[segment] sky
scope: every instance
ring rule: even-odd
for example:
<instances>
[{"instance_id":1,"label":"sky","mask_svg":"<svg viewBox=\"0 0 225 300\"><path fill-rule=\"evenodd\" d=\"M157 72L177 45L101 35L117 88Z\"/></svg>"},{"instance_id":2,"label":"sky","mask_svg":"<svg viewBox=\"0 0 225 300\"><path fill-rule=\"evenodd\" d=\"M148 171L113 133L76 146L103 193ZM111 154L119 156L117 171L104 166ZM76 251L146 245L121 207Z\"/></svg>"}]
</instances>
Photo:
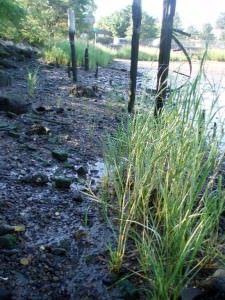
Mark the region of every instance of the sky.
<instances>
[{"instance_id":1,"label":"sky","mask_svg":"<svg viewBox=\"0 0 225 300\"><path fill-rule=\"evenodd\" d=\"M214 26L217 19L221 12L225 12L225 0L177 0L176 10L180 17L181 17L182 23L185 28L190 25L193 25L199 29L201 29L201 26L205 23L210 23ZM94 0L98 8L95 15L97 21L101 16L106 16L111 14L115 11L123 8L128 5L131 5L133 1L131 0ZM150 15L156 17L160 20L162 19L162 14L163 0L142 0L142 4L143 10L147 12Z\"/></svg>"}]
</instances>

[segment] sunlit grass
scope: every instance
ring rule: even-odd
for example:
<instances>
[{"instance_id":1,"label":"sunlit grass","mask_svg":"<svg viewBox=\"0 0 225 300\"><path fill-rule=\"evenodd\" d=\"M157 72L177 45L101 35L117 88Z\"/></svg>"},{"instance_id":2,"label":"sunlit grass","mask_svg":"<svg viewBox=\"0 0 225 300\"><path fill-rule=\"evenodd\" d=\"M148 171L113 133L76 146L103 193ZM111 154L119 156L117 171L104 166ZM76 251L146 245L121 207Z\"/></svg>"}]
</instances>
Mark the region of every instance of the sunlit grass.
<instances>
[{"instance_id":1,"label":"sunlit grass","mask_svg":"<svg viewBox=\"0 0 225 300\"><path fill-rule=\"evenodd\" d=\"M46 47L44 51L44 57L47 62L52 62L54 63L67 65L70 60L70 53L71 53L69 41L56 41L54 42L50 42ZM96 47L93 43L89 43L89 62L90 68L95 68L96 64L104 66L112 62L115 56L115 52L113 50L106 47L102 45L97 44ZM78 39L75 43L76 52L77 66L84 66L84 56L87 45L86 43Z\"/></svg>"},{"instance_id":2,"label":"sunlit grass","mask_svg":"<svg viewBox=\"0 0 225 300\"><path fill-rule=\"evenodd\" d=\"M163 300L172 299L176 300L180 295L181 289L191 281L208 259L213 259L216 252L219 218L224 208L225 194L221 187L221 179L216 186L215 181L220 164L220 154L218 150L220 139L215 138L210 130L213 108L208 113L207 120L203 121L202 116L202 96L198 87L199 77L186 90L175 92L171 95L167 105L158 119L154 118L152 109L138 111L119 127L117 135L108 138L105 150L105 162L108 173L107 187L111 192L111 201L104 204L112 207L115 212L115 220L109 217L116 232L116 247L110 249L110 266L112 271L118 271L126 260L127 252L127 240L133 241L133 249L128 250L134 252L137 259L138 272L148 285L147 299Z\"/></svg>"}]
</instances>

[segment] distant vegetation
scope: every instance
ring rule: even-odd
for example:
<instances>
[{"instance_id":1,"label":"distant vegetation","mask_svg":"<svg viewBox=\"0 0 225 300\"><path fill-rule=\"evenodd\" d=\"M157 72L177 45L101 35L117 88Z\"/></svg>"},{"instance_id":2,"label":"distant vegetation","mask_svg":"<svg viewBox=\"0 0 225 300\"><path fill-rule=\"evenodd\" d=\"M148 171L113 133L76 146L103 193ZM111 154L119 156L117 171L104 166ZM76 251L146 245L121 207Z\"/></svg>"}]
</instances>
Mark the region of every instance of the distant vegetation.
<instances>
[{"instance_id":1,"label":"distant vegetation","mask_svg":"<svg viewBox=\"0 0 225 300\"><path fill-rule=\"evenodd\" d=\"M70 47L69 42L65 40L65 41L50 42L44 49L43 52L44 57L47 62L52 62L54 63L67 65L70 59ZM115 57L115 51L106 47L102 45L97 44L96 46L92 43L90 43L88 48L89 50L89 63L91 68L95 67L97 63L98 65L104 66L112 62ZM84 66L84 55L85 49L88 44L80 40L76 41L76 46L77 66Z\"/></svg>"}]
</instances>

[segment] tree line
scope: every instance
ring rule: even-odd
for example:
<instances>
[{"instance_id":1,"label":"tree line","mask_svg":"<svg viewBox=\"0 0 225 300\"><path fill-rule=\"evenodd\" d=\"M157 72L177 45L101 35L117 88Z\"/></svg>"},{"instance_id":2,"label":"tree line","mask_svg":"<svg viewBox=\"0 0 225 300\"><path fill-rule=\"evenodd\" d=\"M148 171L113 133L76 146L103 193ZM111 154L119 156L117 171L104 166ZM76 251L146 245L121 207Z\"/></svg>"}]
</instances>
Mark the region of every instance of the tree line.
<instances>
[{"instance_id":1,"label":"tree line","mask_svg":"<svg viewBox=\"0 0 225 300\"><path fill-rule=\"evenodd\" d=\"M94 19L93 15L96 9L95 0L8 0L0 0L0 38L22 41L26 41L32 44L42 44L52 38L58 38L67 36L67 9L70 7L74 9L76 16L76 34L80 35L85 32L93 32ZM110 36L114 37L118 37L131 39L132 31L132 9L130 5L123 9L114 13L107 17L102 17L97 24L97 28L107 30ZM200 31L194 26L190 26L187 28L183 28L182 21L178 14L175 15L174 22L174 27L191 33L193 38L207 40L215 40L213 29L220 29L220 39L225 41L225 11L218 16L215 28L209 23L203 25ZM155 38L159 36L160 28L160 20L156 19L145 12L142 13L142 23L140 35L140 40L143 41Z\"/></svg>"},{"instance_id":2,"label":"tree line","mask_svg":"<svg viewBox=\"0 0 225 300\"><path fill-rule=\"evenodd\" d=\"M76 13L76 33L79 35L84 32L92 30L94 21L93 16L93 12L97 9L94 0L34 0L36 1L28 0L0 0L0 37L5 39L20 40L26 41L33 44L42 44L51 38L66 36L68 30L67 23L67 11L69 7L73 8ZM92 23L86 19L93 19Z\"/></svg>"},{"instance_id":3,"label":"tree line","mask_svg":"<svg viewBox=\"0 0 225 300\"><path fill-rule=\"evenodd\" d=\"M100 29L106 30L113 37L127 38L130 39L132 34L132 11L131 6L128 6L123 9L119 11L117 11L106 17L103 17L98 21L97 26ZM214 40L216 37L213 32L215 28L220 30L220 39L225 41L225 12L219 15L216 23L214 28L210 23L203 24L201 30L198 30L195 26L191 26L184 28L182 21L178 13L175 14L174 21L174 28L178 29L183 30L191 34L193 38L198 39L206 40L207 41ZM153 39L159 36L160 28L161 25L159 20L151 16L144 11L142 14L142 22L140 36L140 40L143 41L150 39Z\"/></svg>"}]
</instances>

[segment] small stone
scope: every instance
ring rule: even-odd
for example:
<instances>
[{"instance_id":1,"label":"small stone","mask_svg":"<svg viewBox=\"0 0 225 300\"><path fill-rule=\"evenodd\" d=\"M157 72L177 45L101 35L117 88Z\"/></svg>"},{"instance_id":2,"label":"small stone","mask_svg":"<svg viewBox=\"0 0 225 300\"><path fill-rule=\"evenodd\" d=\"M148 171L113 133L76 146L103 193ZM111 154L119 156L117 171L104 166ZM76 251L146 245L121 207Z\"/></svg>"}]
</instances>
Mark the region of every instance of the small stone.
<instances>
[{"instance_id":1,"label":"small stone","mask_svg":"<svg viewBox=\"0 0 225 300\"><path fill-rule=\"evenodd\" d=\"M64 112L64 108L60 107L56 109L56 113L58 114L62 114Z\"/></svg>"},{"instance_id":2,"label":"small stone","mask_svg":"<svg viewBox=\"0 0 225 300\"><path fill-rule=\"evenodd\" d=\"M31 144L26 144L26 148L31 151L37 151L37 147L35 145Z\"/></svg>"},{"instance_id":3,"label":"small stone","mask_svg":"<svg viewBox=\"0 0 225 300\"><path fill-rule=\"evenodd\" d=\"M57 176L59 177L56 177L53 179L55 183L55 186L58 188L70 188L70 186L72 182L71 178L61 176Z\"/></svg>"},{"instance_id":4,"label":"small stone","mask_svg":"<svg viewBox=\"0 0 225 300\"><path fill-rule=\"evenodd\" d=\"M14 138L19 138L20 136L20 134L14 131L9 131L8 130L7 135Z\"/></svg>"},{"instance_id":5,"label":"small stone","mask_svg":"<svg viewBox=\"0 0 225 300\"><path fill-rule=\"evenodd\" d=\"M81 202L80 203L84 201L82 200L84 200L82 195L80 191L77 190L73 192L73 194L72 199L77 202Z\"/></svg>"},{"instance_id":6,"label":"small stone","mask_svg":"<svg viewBox=\"0 0 225 300\"><path fill-rule=\"evenodd\" d=\"M15 235L9 234L5 234L7 235L0 236L0 249L14 249L16 246L16 239Z\"/></svg>"},{"instance_id":7,"label":"small stone","mask_svg":"<svg viewBox=\"0 0 225 300\"><path fill-rule=\"evenodd\" d=\"M50 251L53 255L60 256L65 256L66 254L66 249L62 248L51 248Z\"/></svg>"},{"instance_id":8,"label":"small stone","mask_svg":"<svg viewBox=\"0 0 225 300\"><path fill-rule=\"evenodd\" d=\"M199 285L207 291L214 291L222 293L225 293L225 269L217 269L212 276L205 280L200 283Z\"/></svg>"},{"instance_id":9,"label":"small stone","mask_svg":"<svg viewBox=\"0 0 225 300\"><path fill-rule=\"evenodd\" d=\"M32 176L32 183L39 186L42 186L47 184L49 180L48 181L48 176L44 174L39 173Z\"/></svg>"},{"instance_id":10,"label":"small stone","mask_svg":"<svg viewBox=\"0 0 225 300\"><path fill-rule=\"evenodd\" d=\"M68 153L66 151L62 150L53 150L52 152L52 156L60 161L66 161L68 158Z\"/></svg>"},{"instance_id":11,"label":"small stone","mask_svg":"<svg viewBox=\"0 0 225 300\"><path fill-rule=\"evenodd\" d=\"M181 294L181 300L193 300L198 296L203 294L201 290L197 288L183 288Z\"/></svg>"},{"instance_id":12,"label":"small stone","mask_svg":"<svg viewBox=\"0 0 225 300\"><path fill-rule=\"evenodd\" d=\"M14 226L11 226L7 224L0 224L0 236L11 233L15 232L14 231Z\"/></svg>"},{"instance_id":13,"label":"small stone","mask_svg":"<svg viewBox=\"0 0 225 300\"><path fill-rule=\"evenodd\" d=\"M76 170L78 175L81 176L86 176L86 175L88 172L88 170L86 166L81 166L76 169L78 170Z\"/></svg>"}]
</instances>

